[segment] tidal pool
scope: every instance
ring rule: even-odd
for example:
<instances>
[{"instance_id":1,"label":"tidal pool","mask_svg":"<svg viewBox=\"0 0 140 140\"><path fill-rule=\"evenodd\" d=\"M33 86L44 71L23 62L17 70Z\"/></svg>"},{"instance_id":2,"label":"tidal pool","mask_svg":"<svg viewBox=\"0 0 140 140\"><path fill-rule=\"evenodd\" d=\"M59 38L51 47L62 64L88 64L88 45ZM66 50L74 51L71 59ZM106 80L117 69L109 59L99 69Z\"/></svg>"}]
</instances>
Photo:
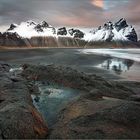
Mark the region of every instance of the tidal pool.
<instances>
[{"instance_id":1,"label":"tidal pool","mask_svg":"<svg viewBox=\"0 0 140 140\"><path fill-rule=\"evenodd\" d=\"M40 91L40 95L32 95L33 102L36 108L39 110L46 121L49 127L51 127L57 120L57 118L61 109L63 109L67 104L69 102L79 97L79 90L77 90L70 88L61 86L54 84L49 85L45 84L37 83Z\"/></svg>"}]
</instances>

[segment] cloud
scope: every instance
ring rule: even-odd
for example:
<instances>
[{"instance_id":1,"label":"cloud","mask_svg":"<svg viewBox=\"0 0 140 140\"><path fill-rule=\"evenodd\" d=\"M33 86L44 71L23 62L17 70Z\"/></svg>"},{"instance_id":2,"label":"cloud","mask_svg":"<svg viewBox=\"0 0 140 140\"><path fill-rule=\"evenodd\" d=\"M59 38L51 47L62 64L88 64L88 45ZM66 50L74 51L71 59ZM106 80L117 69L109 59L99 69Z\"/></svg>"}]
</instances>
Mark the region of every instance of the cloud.
<instances>
[{"instance_id":1,"label":"cloud","mask_svg":"<svg viewBox=\"0 0 140 140\"><path fill-rule=\"evenodd\" d=\"M20 23L22 21L31 20L29 19L34 20L38 22L44 20L55 26L76 26L93 27L101 25L108 20L115 21L123 17L127 19L129 23L130 23L135 26L139 31L140 19L140 15L139 17L140 9L140 0L0 0L0 27L1 29L10 24L14 22L16 23Z\"/></svg>"},{"instance_id":2,"label":"cloud","mask_svg":"<svg viewBox=\"0 0 140 140\"><path fill-rule=\"evenodd\" d=\"M92 0L91 3L96 6L102 8L104 8L104 5L103 0Z\"/></svg>"}]
</instances>

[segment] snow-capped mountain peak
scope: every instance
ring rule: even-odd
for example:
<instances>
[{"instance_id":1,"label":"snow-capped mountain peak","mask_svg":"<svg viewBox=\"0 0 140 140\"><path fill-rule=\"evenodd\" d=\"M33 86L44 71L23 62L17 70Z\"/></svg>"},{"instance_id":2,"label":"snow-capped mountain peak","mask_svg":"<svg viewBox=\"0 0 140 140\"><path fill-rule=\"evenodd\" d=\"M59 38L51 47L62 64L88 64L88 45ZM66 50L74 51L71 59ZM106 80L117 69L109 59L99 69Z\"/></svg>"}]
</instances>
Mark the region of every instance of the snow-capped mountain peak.
<instances>
[{"instance_id":1,"label":"snow-capped mountain peak","mask_svg":"<svg viewBox=\"0 0 140 140\"><path fill-rule=\"evenodd\" d=\"M102 26L99 26L98 28L91 31L90 32L90 33L85 36L86 40L91 41L135 41L136 43L137 39L137 35L134 28L130 25L129 26L124 18L121 18L120 20L115 23L113 23L110 21L106 23Z\"/></svg>"},{"instance_id":2,"label":"snow-capped mountain peak","mask_svg":"<svg viewBox=\"0 0 140 140\"><path fill-rule=\"evenodd\" d=\"M25 22L22 23L27 23L28 26L35 26L37 23L31 20L29 20Z\"/></svg>"},{"instance_id":3,"label":"snow-capped mountain peak","mask_svg":"<svg viewBox=\"0 0 140 140\"><path fill-rule=\"evenodd\" d=\"M54 36L54 28L45 21L40 22L42 23L37 23L31 20L25 22L21 22L19 25L11 24L10 28L6 31L12 33L16 33L20 36L24 38L30 38L34 36Z\"/></svg>"},{"instance_id":4,"label":"snow-capped mountain peak","mask_svg":"<svg viewBox=\"0 0 140 140\"><path fill-rule=\"evenodd\" d=\"M46 21L42 21L39 25L45 28L50 26Z\"/></svg>"},{"instance_id":5,"label":"snow-capped mountain peak","mask_svg":"<svg viewBox=\"0 0 140 140\"><path fill-rule=\"evenodd\" d=\"M88 32L81 31L81 29L73 29L75 28L69 29L65 27L59 28L57 29L50 25L45 21L43 21L39 23L37 23L31 20L25 22L21 22L19 25L15 24L11 24L9 29L6 31L10 33L15 33L22 37L23 38L29 38L39 36L43 36L62 37L66 37L77 38L82 39L86 41L127 41L132 41L136 42L137 40L137 35L134 28L130 25L127 24L126 19L122 18L121 19L114 23L110 21L109 21L95 29Z\"/></svg>"}]
</instances>

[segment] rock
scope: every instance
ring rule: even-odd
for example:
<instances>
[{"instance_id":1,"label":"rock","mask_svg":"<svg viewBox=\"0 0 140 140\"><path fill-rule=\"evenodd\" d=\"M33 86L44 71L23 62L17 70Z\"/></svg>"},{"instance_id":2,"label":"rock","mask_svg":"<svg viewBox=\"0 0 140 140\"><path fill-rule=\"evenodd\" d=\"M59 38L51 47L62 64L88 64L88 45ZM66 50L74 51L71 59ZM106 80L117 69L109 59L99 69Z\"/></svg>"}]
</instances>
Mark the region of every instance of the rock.
<instances>
[{"instance_id":1,"label":"rock","mask_svg":"<svg viewBox=\"0 0 140 140\"><path fill-rule=\"evenodd\" d=\"M74 38L79 38L79 39L83 38L85 34L81 31L77 29L69 29L68 31L71 36L74 36Z\"/></svg>"},{"instance_id":2,"label":"rock","mask_svg":"<svg viewBox=\"0 0 140 140\"><path fill-rule=\"evenodd\" d=\"M39 25L42 25L40 26L44 28L49 27L49 24L45 21L44 21Z\"/></svg>"},{"instance_id":3,"label":"rock","mask_svg":"<svg viewBox=\"0 0 140 140\"><path fill-rule=\"evenodd\" d=\"M42 117L33 105L31 97L29 90L27 86L27 81L22 77L11 76L10 72L6 70L2 69L0 69L0 118L0 138L5 139L33 139L46 138L46 137L48 133L48 129L45 122ZM4 66L0 64L0 68ZM7 65L3 65L6 66L7 68Z\"/></svg>"},{"instance_id":4,"label":"rock","mask_svg":"<svg viewBox=\"0 0 140 140\"><path fill-rule=\"evenodd\" d=\"M117 30L118 31L119 31L124 28L127 27L128 27L128 25L125 19L123 18L120 19L120 20L115 23L115 27Z\"/></svg>"},{"instance_id":5,"label":"rock","mask_svg":"<svg viewBox=\"0 0 140 140\"><path fill-rule=\"evenodd\" d=\"M54 126L49 137L51 139L57 138L62 139L115 139L139 139L140 137L140 123L139 119L140 115L140 104L123 100L115 100L110 99L102 100L96 100L96 101L88 99L89 100L82 98L84 99L77 100L72 103L71 103L64 108L60 113L59 120Z\"/></svg>"},{"instance_id":6,"label":"rock","mask_svg":"<svg viewBox=\"0 0 140 140\"><path fill-rule=\"evenodd\" d=\"M0 71L3 72L1 71L5 72L9 72L10 68L11 68L10 65L0 61Z\"/></svg>"},{"instance_id":7,"label":"rock","mask_svg":"<svg viewBox=\"0 0 140 140\"><path fill-rule=\"evenodd\" d=\"M28 39L24 39L20 37L17 33L6 32L2 34L0 34L0 45L3 46L28 46Z\"/></svg>"},{"instance_id":8,"label":"rock","mask_svg":"<svg viewBox=\"0 0 140 140\"><path fill-rule=\"evenodd\" d=\"M103 27L105 30L112 30L113 28L113 23L109 21L110 22L105 23ZM100 28L99 29L100 31Z\"/></svg>"},{"instance_id":9,"label":"rock","mask_svg":"<svg viewBox=\"0 0 140 140\"><path fill-rule=\"evenodd\" d=\"M94 74L90 75L84 73L68 67L57 65L47 65L49 66L24 64L22 73L16 82L12 80L10 75L6 72L1 74L0 79L0 90L1 88L0 97L0 138L38 138L61 139L140 139L140 104L135 100L132 101L132 98L139 98L137 94L140 84L135 82L131 83L131 82L126 83L124 82L107 81L103 78ZM49 85L57 83L56 84L73 88L78 89L78 97L72 100L63 106L59 113L55 122L52 127L48 136L48 129L43 119L36 109L34 108L30 94L36 92L30 89L35 89L35 85L36 81L40 82L44 84L49 83ZM35 101L39 103L40 98L36 95ZM48 90L46 94L51 93L51 90ZM133 92L137 86L137 92ZM134 89L130 86L133 85Z\"/></svg>"},{"instance_id":10,"label":"rock","mask_svg":"<svg viewBox=\"0 0 140 140\"><path fill-rule=\"evenodd\" d=\"M129 100L134 101L140 102L140 95L131 95L129 98Z\"/></svg>"},{"instance_id":11,"label":"rock","mask_svg":"<svg viewBox=\"0 0 140 140\"><path fill-rule=\"evenodd\" d=\"M67 31L65 27L61 28L59 28L57 32L57 35L67 35Z\"/></svg>"},{"instance_id":12,"label":"rock","mask_svg":"<svg viewBox=\"0 0 140 140\"><path fill-rule=\"evenodd\" d=\"M39 24L37 26L36 24L35 30L38 32L43 32L42 26Z\"/></svg>"},{"instance_id":13,"label":"rock","mask_svg":"<svg viewBox=\"0 0 140 140\"><path fill-rule=\"evenodd\" d=\"M117 31L121 31L119 30L124 29L124 33L125 31L128 32L128 31L130 32L126 35L124 36L129 40L135 42L137 42L138 37L137 36L136 32L134 28L131 27L133 26L129 26L126 21L126 20L122 18L123 19L121 19L117 22L115 23L115 27ZM131 30L128 29L132 28L131 29Z\"/></svg>"},{"instance_id":14,"label":"rock","mask_svg":"<svg viewBox=\"0 0 140 140\"><path fill-rule=\"evenodd\" d=\"M6 31L9 31L14 29L18 26L15 24L11 24L9 29Z\"/></svg>"},{"instance_id":15,"label":"rock","mask_svg":"<svg viewBox=\"0 0 140 140\"><path fill-rule=\"evenodd\" d=\"M134 28L133 27L130 33L129 31L129 34L125 36L128 40L130 40L134 42L137 42L138 38L136 32Z\"/></svg>"},{"instance_id":16,"label":"rock","mask_svg":"<svg viewBox=\"0 0 140 140\"><path fill-rule=\"evenodd\" d=\"M95 89L99 90L101 95L118 98L125 99L134 94L134 93L132 90L125 86L118 83L113 82L109 82L99 76L95 75L88 75L82 72L72 69L69 67L60 66L54 65L43 66L39 65L40 66L30 65L25 65L27 64L23 65L23 69L24 69L22 73L23 76L30 80L41 81L46 81L59 84L65 86L82 90L87 91L85 92L95 91ZM25 70L24 68L25 66Z\"/></svg>"}]
</instances>

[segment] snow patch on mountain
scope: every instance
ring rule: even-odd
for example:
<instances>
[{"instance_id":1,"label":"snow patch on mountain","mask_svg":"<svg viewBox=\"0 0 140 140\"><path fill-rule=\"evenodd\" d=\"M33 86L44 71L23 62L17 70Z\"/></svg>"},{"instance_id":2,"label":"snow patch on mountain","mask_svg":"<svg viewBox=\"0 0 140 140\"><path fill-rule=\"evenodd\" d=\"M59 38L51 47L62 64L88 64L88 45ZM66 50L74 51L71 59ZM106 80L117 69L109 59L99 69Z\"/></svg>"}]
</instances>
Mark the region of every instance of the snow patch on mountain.
<instances>
[{"instance_id":1,"label":"snow patch on mountain","mask_svg":"<svg viewBox=\"0 0 140 140\"><path fill-rule=\"evenodd\" d=\"M15 32L20 36L24 38L30 38L36 36L55 36L55 28L54 28L50 25L49 25L44 21L40 23L39 24L35 22L30 20L31 21L23 22L22 22L13 29L13 27L11 30L11 28L6 31L8 32L15 33Z\"/></svg>"},{"instance_id":2,"label":"snow patch on mountain","mask_svg":"<svg viewBox=\"0 0 140 140\"><path fill-rule=\"evenodd\" d=\"M123 18L121 19L115 23L113 23L110 21L104 24L104 25L92 30L87 31L89 32L79 29L72 28L70 29L65 27L59 28L55 28L47 23L46 21L40 22L42 23L37 23L33 21L21 22L19 25L15 24L11 24L10 28L5 32L14 33L16 33L23 38L28 38L35 37L39 36L46 37L50 36L58 38L59 37L68 37L82 39L89 42L94 41L132 41L136 42L137 40L137 35L134 28L130 25L129 26L124 18Z\"/></svg>"},{"instance_id":3,"label":"snow patch on mountain","mask_svg":"<svg viewBox=\"0 0 140 140\"><path fill-rule=\"evenodd\" d=\"M86 34L85 39L89 41L137 41L137 35L133 27L132 26L127 24L126 20L122 18L118 22L114 23L110 22L110 21L106 23L102 26L99 26L98 29L93 29L95 30L90 31L90 34Z\"/></svg>"}]
</instances>

